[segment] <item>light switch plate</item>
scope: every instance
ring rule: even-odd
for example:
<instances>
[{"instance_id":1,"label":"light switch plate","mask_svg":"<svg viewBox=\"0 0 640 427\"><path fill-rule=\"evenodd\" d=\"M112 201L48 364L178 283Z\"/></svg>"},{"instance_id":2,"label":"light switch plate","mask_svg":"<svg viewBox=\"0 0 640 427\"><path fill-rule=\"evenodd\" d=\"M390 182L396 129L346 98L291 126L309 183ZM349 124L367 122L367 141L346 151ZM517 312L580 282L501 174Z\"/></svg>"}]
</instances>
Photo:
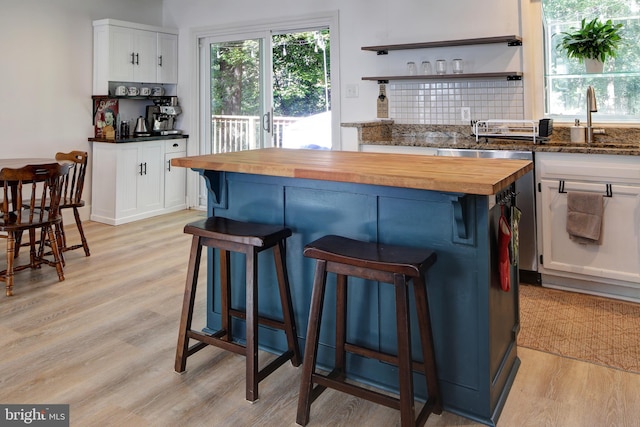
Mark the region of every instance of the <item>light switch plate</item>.
<instances>
[{"instance_id":1,"label":"light switch plate","mask_svg":"<svg viewBox=\"0 0 640 427\"><path fill-rule=\"evenodd\" d=\"M346 87L346 98L358 98L359 96L359 86L356 84L347 84Z\"/></svg>"}]
</instances>

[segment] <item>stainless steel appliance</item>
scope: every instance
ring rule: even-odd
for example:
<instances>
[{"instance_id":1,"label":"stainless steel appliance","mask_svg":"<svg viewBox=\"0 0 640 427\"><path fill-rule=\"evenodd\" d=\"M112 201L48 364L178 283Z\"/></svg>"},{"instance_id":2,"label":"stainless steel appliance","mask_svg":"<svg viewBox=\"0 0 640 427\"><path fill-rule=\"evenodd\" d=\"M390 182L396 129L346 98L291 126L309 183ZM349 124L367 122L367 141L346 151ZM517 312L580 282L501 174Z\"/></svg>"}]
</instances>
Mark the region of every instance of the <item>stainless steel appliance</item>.
<instances>
[{"instance_id":1,"label":"stainless steel appliance","mask_svg":"<svg viewBox=\"0 0 640 427\"><path fill-rule=\"evenodd\" d=\"M154 105L147 106L146 111L146 118L153 135L166 135L181 134L183 131L175 129L175 119L182 112L180 107L177 102L177 97L166 97L154 100Z\"/></svg>"},{"instance_id":2,"label":"stainless steel appliance","mask_svg":"<svg viewBox=\"0 0 640 427\"><path fill-rule=\"evenodd\" d=\"M519 228L519 267L521 280L530 283L540 283L540 277L538 273L538 262L536 229L535 188L534 171L530 171L522 177L515 183L516 205L522 212ZM468 149L438 149L437 154L439 156L513 159L533 160L533 153L529 151Z\"/></svg>"}]
</instances>

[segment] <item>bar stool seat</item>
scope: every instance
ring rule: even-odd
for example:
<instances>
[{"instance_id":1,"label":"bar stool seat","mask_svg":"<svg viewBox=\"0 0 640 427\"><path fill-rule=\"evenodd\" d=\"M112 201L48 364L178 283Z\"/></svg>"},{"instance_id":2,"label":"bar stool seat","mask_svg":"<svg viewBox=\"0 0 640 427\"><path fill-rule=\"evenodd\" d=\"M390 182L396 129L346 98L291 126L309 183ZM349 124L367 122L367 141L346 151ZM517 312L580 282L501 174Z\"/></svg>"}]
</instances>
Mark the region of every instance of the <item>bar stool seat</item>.
<instances>
[{"instance_id":1,"label":"bar stool seat","mask_svg":"<svg viewBox=\"0 0 640 427\"><path fill-rule=\"evenodd\" d=\"M175 372L185 372L187 358L208 345L214 346L246 356L246 400L253 401L258 400L258 383L265 378L288 360L295 366L299 366L301 358L297 341L297 336L286 266L284 242L292 233L289 228L273 225L237 221L220 217L212 217L185 225L184 232L193 235L175 361ZM203 246L220 249L220 271L222 315L221 329L211 335L191 329L199 266ZM283 314L283 321L258 316L258 279L257 254L269 248L273 248L280 298ZM258 368L258 324L262 324L285 331L288 349L278 357L260 370ZM246 306L245 311L232 308L231 301L230 252L237 252L246 254ZM233 341L231 326L231 317L246 319L246 346ZM189 347L189 338L199 342Z\"/></svg>"},{"instance_id":2,"label":"bar stool seat","mask_svg":"<svg viewBox=\"0 0 640 427\"><path fill-rule=\"evenodd\" d=\"M403 427L424 425L430 413L441 414L442 404L437 380L433 341L425 280L426 271L436 262L436 253L427 249L364 242L328 234L304 247L304 257L317 258L301 380L296 423L305 426L309 420L311 403L328 387L383 405L400 410L401 423ZM347 276L352 276L380 282L393 284L395 288L398 356L384 353L350 343L346 339L347 297ZM352 353L397 365L399 372L399 398L346 381L346 352ZM327 272L337 273L336 304L336 348L334 369L327 376L315 371ZM420 333L423 362L412 361L411 350L408 299L408 285L411 280L413 284ZM416 420L412 373L414 369L425 374L428 397Z\"/></svg>"}]
</instances>

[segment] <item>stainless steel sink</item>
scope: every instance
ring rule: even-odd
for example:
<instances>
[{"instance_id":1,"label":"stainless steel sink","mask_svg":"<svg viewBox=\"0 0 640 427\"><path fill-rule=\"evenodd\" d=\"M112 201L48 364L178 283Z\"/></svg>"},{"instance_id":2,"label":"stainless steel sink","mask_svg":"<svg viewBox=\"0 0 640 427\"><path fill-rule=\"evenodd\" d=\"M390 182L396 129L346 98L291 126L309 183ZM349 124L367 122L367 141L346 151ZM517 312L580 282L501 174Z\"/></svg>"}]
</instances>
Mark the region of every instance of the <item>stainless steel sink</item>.
<instances>
[{"instance_id":1,"label":"stainless steel sink","mask_svg":"<svg viewBox=\"0 0 640 427\"><path fill-rule=\"evenodd\" d=\"M533 156L531 151L500 150L476 149L462 149L440 148L437 151L437 156L462 157L485 158L515 159L532 160Z\"/></svg>"}]
</instances>

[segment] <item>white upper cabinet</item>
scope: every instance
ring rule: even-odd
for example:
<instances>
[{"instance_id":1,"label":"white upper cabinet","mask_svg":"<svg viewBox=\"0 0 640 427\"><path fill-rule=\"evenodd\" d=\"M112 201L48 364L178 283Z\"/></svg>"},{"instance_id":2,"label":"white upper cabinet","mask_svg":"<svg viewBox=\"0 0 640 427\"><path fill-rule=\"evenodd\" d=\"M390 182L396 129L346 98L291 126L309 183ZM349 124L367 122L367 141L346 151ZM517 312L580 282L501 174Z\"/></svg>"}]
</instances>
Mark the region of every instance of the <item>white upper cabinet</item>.
<instances>
[{"instance_id":1,"label":"white upper cabinet","mask_svg":"<svg viewBox=\"0 0 640 427\"><path fill-rule=\"evenodd\" d=\"M177 30L168 29L120 21L107 19L94 22L94 72L93 95L109 95L109 82L153 83L172 84L177 84Z\"/></svg>"},{"instance_id":2,"label":"white upper cabinet","mask_svg":"<svg viewBox=\"0 0 640 427\"><path fill-rule=\"evenodd\" d=\"M177 84L178 78L178 36L174 34L164 33L157 33L157 50L158 54L156 66L156 79L157 83L165 84Z\"/></svg>"}]
</instances>

